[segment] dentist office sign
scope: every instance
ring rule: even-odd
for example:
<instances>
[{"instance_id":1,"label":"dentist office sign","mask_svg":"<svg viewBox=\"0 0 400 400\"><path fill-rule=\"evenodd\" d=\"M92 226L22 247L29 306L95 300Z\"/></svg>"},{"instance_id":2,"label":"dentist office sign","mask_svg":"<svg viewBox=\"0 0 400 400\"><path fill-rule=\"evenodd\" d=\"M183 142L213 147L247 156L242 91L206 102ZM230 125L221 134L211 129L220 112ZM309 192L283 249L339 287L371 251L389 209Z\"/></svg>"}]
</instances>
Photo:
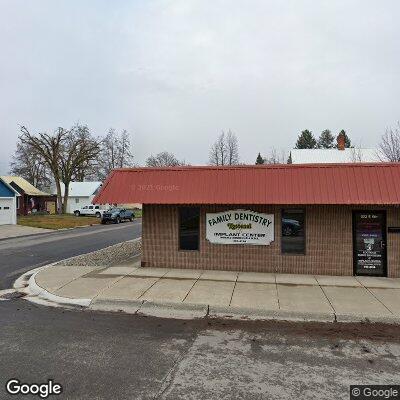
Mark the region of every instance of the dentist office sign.
<instances>
[{"instance_id":1,"label":"dentist office sign","mask_svg":"<svg viewBox=\"0 0 400 400\"><path fill-rule=\"evenodd\" d=\"M262 245L269 245L274 239L274 215L254 212L249 210L231 210L218 213L206 213L206 237L211 243L226 244L239 244Z\"/></svg>"}]
</instances>

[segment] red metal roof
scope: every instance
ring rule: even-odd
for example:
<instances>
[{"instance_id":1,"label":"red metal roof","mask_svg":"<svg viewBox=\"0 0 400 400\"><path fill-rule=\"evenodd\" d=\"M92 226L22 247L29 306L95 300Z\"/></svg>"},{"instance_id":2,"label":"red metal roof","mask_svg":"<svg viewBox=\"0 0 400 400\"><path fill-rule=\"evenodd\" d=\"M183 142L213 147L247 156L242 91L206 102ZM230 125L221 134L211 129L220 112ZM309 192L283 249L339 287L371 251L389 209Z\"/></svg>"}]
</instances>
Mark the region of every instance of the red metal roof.
<instances>
[{"instance_id":1,"label":"red metal roof","mask_svg":"<svg viewBox=\"0 0 400 400\"><path fill-rule=\"evenodd\" d=\"M303 164L221 167L188 167L117 169L112 171L93 203L193 204L296 204L300 205L311 204L372 204L379 205L400 204L400 163L355 163L353 164Z\"/></svg>"}]
</instances>

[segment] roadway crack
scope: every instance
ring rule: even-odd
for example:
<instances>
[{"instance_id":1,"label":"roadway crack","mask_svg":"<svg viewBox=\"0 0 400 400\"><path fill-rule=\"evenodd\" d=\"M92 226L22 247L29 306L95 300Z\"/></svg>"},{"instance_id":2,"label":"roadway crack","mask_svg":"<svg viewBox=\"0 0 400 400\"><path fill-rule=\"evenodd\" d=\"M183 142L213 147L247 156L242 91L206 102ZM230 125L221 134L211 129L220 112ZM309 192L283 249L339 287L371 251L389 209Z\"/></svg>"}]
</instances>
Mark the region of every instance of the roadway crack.
<instances>
[{"instance_id":1,"label":"roadway crack","mask_svg":"<svg viewBox=\"0 0 400 400\"><path fill-rule=\"evenodd\" d=\"M163 380L161 384L160 390L157 392L153 398L153 400L161 399L167 392L172 386L178 369L182 361L185 359L193 345L195 338L193 338L190 344L186 350L179 356L177 357L172 366Z\"/></svg>"}]
</instances>

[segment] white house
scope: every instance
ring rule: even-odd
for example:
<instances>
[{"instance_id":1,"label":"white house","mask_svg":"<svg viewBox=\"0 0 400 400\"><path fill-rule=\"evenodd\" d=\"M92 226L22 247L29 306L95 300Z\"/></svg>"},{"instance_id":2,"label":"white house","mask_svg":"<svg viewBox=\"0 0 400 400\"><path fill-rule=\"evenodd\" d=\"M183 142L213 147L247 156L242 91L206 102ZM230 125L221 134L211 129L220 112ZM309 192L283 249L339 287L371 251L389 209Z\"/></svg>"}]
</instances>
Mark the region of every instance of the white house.
<instances>
[{"instance_id":1,"label":"white house","mask_svg":"<svg viewBox=\"0 0 400 400\"><path fill-rule=\"evenodd\" d=\"M376 149L366 148L346 148L342 150L335 148L330 149L292 149L290 153L292 162L294 164L323 163L343 163L366 162L381 162Z\"/></svg>"},{"instance_id":2,"label":"white house","mask_svg":"<svg viewBox=\"0 0 400 400\"><path fill-rule=\"evenodd\" d=\"M17 202L20 195L15 189L4 180L0 176L0 225L13 224L17 224Z\"/></svg>"},{"instance_id":3,"label":"white house","mask_svg":"<svg viewBox=\"0 0 400 400\"><path fill-rule=\"evenodd\" d=\"M293 164L325 163L355 163L360 162L367 163L382 162L379 156L379 152L377 149L367 148L345 148L345 137L340 134L337 138L337 148L323 149L316 148L312 149L292 149L290 153L291 160Z\"/></svg>"},{"instance_id":4,"label":"white house","mask_svg":"<svg viewBox=\"0 0 400 400\"><path fill-rule=\"evenodd\" d=\"M75 210L91 204L94 197L97 192L100 188L103 182L88 182L71 182L69 186L69 192L66 213L73 213ZM64 195L65 186L61 182L61 191L63 197ZM54 188L52 193L56 194L56 190Z\"/></svg>"}]
</instances>

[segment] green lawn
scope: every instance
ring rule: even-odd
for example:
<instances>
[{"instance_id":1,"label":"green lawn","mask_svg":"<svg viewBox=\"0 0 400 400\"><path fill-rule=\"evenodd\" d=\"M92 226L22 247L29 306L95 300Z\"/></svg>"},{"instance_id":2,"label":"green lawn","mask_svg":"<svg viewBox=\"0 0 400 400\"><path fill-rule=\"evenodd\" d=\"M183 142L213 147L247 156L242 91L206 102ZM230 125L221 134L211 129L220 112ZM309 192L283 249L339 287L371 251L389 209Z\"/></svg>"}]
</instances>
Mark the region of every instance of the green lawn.
<instances>
[{"instance_id":1,"label":"green lawn","mask_svg":"<svg viewBox=\"0 0 400 400\"><path fill-rule=\"evenodd\" d=\"M100 223L100 218L92 217L77 217L73 215L67 214L61 215L38 215L18 216L17 221L18 225L41 228L52 229L72 228L86 225L96 225Z\"/></svg>"}]
</instances>

